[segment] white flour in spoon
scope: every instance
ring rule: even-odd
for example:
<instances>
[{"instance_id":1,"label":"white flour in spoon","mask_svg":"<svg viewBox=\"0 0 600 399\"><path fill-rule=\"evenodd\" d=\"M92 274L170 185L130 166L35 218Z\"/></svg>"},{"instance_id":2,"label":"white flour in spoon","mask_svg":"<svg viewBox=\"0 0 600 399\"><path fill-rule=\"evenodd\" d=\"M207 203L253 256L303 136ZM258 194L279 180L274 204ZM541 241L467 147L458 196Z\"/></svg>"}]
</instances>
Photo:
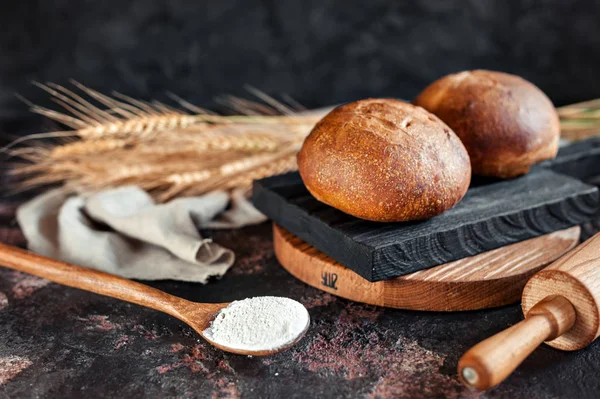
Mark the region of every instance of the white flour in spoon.
<instances>
[{"instance_id":1,"label":"white flour in spoon","mask_svg":"<svg viewBox=\"0 0 600 399\"><path fill-rule=\"evenodd\" d=\"M294 341L305 331L309 323L309 314L305 307L298 302L288 298L264 296L245 299L240 301L235 301L220 311L211 323L210 327L203 331L203 335L210 340L220 345L235 349L255 351L274 350L281 348Z\"/></svg>"}]
</instances>

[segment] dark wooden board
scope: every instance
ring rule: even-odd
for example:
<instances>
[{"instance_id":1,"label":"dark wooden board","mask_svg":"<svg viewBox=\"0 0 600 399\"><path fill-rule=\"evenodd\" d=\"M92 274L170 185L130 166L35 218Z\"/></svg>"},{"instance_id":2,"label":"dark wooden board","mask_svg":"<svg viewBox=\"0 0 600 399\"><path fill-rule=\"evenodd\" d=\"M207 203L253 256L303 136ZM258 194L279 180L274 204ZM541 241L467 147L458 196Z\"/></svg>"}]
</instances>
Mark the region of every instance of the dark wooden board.
<instances>
[{"instance_id":1,"label":"dark wooden board","mask_svg":"<svg viewBox=\"0 0 600 399\"><path fill-rule=\"evenodd\" d=\"M592 138L561 147L556 158L545 161L533 167L536 169L542 168L549 169L555 172L567 175L591 184L600 185L600 138Z\"/></svg>"},{"instance_id":2,"label":"dark wooden board","mask_svg":"<svg viewBox=\"0 0 600 399\"><path fill-rule=\"evenodd\" d=\"M600 188L600 137L595 137L568 145L560 148L557 157L551 160L545 161L535 166L537 168L548 168L556 172L573 177ZM596 219L582 225L582 240L586 240L596 234L600 228L600 215Z\"/></svg>"},{"instance_id":3,"label":"dark wooden board","mask_svg":"<svg viewBox=\"0 0 600 399\"><path fill-rule=\"evenodd\" d=\"M387 307L426 311L460 311L502 306L520 301L523 288L529 279L537 272L579 244L580 227L576 226L509 245L469 257L396 278L374 282L369 282L280 227L273 224L273 241L276 256L282 266L295 277L309 285L334 295L360 302Z\"/></svg>"},{"instance_id":4,"label":"dark wooden board","mask_svg":"<svg viewBox=\"0 0 600 399\"><path fill-rule=\"evenodd\" d=\"M435 266L585 222L594 218L600 209L598 189L576 179L541 168L537 168L529 174L513 180L489 182L476 181L463 200L454 208L438 216L425 221L402 223L377 223L358 219L317 201L306 190L298 173L275 176L255 182L253 196L254 205L275 222L308 243L370 281L377 281L396 277Z\"/></svg>"}]
</instances>

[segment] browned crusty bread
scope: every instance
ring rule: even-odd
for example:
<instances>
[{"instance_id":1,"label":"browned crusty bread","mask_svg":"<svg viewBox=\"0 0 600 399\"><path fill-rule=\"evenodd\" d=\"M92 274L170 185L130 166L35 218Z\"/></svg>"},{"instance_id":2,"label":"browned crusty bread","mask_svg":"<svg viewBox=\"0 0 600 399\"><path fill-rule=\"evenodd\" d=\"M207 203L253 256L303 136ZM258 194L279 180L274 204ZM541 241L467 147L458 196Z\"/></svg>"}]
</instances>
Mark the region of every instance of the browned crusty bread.
<instances>
[{"instance_id":1,"label":"browned crusty bread","mask_svg":"<svg viewBox=\"0 0 600 399\"><path fill-rule=\"evenodd\" d=\"M429 86L414 100L414 104L422 107L435 114L453 129L462 141L470 155L473 174L506 178L514 177L528 172L532 164L556 156L560 131L558 115L552 103L541 90L529 82L517 76L499 72L477 70L462 72L446 76L436 81Z\"/></svg>"},{"instance_id":2,"label":"browned crusty bread","mask_svg":"<svg viewBox=\"0 0 600 399\"><path fill-rule=\"evenodd\" d=\"M391 99L367 99L337 107L321 120L306 139L298 155L298 167L304 183L315 198L344 212L367 220L387 222L425 219L439 214L454 206L464 196L470 183L471 171L469 157L462 143L449 127L436 117L423 109L411 104Z\"/></svg>"}]
</instances>

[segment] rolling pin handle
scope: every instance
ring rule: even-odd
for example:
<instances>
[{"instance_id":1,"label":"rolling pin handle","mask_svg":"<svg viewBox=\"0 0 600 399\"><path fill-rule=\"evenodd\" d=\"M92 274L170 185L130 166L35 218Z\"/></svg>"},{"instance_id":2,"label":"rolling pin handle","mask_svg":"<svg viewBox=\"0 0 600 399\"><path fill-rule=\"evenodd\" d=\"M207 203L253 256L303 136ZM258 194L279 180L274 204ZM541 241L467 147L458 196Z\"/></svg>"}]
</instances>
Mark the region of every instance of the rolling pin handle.
<instances>
[{"instance_id":1,"label":"rolling pin handle","mask_svg":"<svg viewBox=\"0 0 600 399\"><path fill-rule=\"evenodd\" d=\"M574 324L576 317L575 309L567 299L559 295L551 295L538 302L529 312L523 321L477 344L463 355L458 364L459 377L463 383L479 390L486 390L500 383L512 373L524 359L544 341L552 340L568 331Z\"/></svg>"}]
</instances>

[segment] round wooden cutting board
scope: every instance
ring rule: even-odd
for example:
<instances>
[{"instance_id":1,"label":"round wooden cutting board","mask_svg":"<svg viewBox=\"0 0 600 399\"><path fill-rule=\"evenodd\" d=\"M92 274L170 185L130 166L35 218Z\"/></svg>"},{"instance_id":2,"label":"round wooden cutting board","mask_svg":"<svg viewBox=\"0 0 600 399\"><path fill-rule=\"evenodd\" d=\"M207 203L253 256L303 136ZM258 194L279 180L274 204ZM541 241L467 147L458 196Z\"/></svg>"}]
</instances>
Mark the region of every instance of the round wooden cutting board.
<instances>
[{"instance_id":1,"label":"round wooden cutting board","mask_svg":"<svg viewBox=\"0 0 600 399\"><path fill-rule=\"evenodd\" d=\"M274 243L275 253L282 266L298 279L312 286L341 297L360 302L387 307L429 311L453 311L470 310L495 307L518 302L525 284L531 276L577 245L581 229L577 226L528 240L393 279L375 282L369 282L354 272L335 261L280 227L274 224Z\"/></svg>"}]
</instances>

